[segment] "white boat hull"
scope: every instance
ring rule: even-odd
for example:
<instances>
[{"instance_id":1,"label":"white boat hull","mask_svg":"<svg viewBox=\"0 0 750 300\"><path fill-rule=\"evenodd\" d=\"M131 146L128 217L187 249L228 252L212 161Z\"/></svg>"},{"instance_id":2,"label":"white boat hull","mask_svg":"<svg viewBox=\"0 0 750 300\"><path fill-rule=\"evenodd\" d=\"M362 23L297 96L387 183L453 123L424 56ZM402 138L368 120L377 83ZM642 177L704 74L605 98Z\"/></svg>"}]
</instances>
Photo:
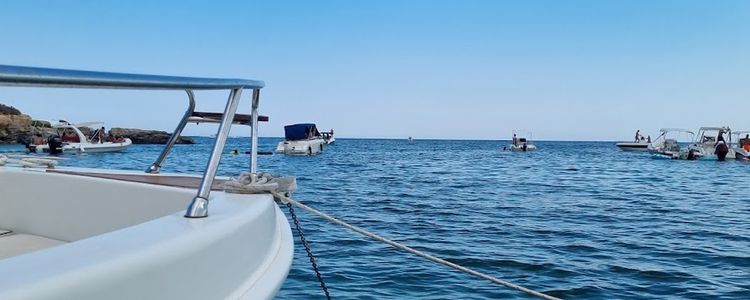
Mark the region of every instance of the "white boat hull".
<instances>
[{"instance_id":1,"label":"white boat hull","mask_svg":"<svg viewBox=\"0 0 750 300\"><path fill-rule=\"evenodd\" d=\"M716 146L712 143L704 143L698 145L702 155L701 159L708 160L718 160L718 156L715 152ZM729 148L725 159L734 159L736 156L736 148Z\"/></svg>"},{"instance_id":2,"label":"white boat hull","mask_svg":"<svg viewBox=\"0 0 750 300\"><path fill-rule=\"evenodd\" d=\"M132 144L131 140L126 138L123 142L119 143L108 142L102 143L64 143L62 149L64 153L90 153L113 152L117 152L124 151ZM49 152L49 146L45 144L46 145L38 145L34 146L37 152Z\"/></svg>"},{"instance_id":3,"label":"white boat hull","mask_svg":"<svg viewBox=\"0 0 750 300\"><path fill-rule=\"evenodd\" d=\"M518 152L529 152L536 151L537 149L535 145L529 144L526 145L525 150L523 146L524 145L514 145L512 144L508 146L509 151Z\"/></svg>"},{"instance_id":4,"label":"white boat hull","mask_svg":"<svg viewBox=\"0 0 750 300\"><path fill-rule=\"evenodd\" d=\"M12 230L16 235L59 241L59 245L0 259L0 299L270 299L276 294L288 274L293 254L293 240L288 222L270 195L231 194L220 191L212 191L209 217L193 219L183 217L185 207L195 195L195 189L183 188L7 167L0 167L0 229ZM25 245L10 245L9 249ZM83 170L87 172L103 172L95 170ZM142 175L168 177L168 175Z\"/></svg>"},{"instance_id":5,"label":"white boat hull","mask_svg":"<svg viewBox=\"0 0 750 300\"><path fill-rule=\"evenodd\" d=\"M315 155L319 154L323 152L323 144L325 143L323 139L309 139L307 140L283 141L278 143L276 150L276 152L285 154L290 155Z\"/></svg>"},{"instance_id":6,"label":"white boat hull","mask_svg":"<svg viewBox=\"0 0 750 300\"><path fill-rule=\"evenodd\" d=\"M740 148L732 148L732 150L734 153L734 158L738 160L750 160L750 151Z\"/></svg>"},{"instance_id":7,"label":"white boat hull","mask_svg":"<svg viewBox=\"0 0 750 300\"><path fill-rule=\"evenodd\" d=\"M631 142L620 142L615 144L617 147L624 151L629 151L648 152L649 150L649 143Z\"/></svg>"}]
</instances>

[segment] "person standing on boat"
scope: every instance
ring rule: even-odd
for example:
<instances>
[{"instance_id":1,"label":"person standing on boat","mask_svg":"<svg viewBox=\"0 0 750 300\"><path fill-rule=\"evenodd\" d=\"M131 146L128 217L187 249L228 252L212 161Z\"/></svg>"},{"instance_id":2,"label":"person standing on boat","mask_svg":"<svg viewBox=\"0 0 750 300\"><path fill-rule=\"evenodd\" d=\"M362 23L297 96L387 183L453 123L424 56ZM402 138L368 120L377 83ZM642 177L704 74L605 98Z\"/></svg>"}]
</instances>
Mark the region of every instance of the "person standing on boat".
<instances>
[{"instance_id":1,"label":"person standing on boat","mask_svg":"<svg viewBox=\"0 0 750 300\"><path fill-rule=\"evenodd\" d=\"M651 144L649 143L651 143L651 138L649 134L647 138L647 143Z\"/></svg>"},{"instance_id":2,"label":"person standing on boat","mask_svg":"<svg viewBox=\"0 0 750 300\"><path fill-rule=\"evenodd\" d=\"M516 135L514 132L512 139L512 145L517 146L517 144L518 140Z\"/></svg>"},{"instance_id":3,"label":"person standing on boat","mask_svg":"<svg viewBox=\"0 0 750 300\"><path fill-rule=\"evenodd\" d=\"M103 126L95 132L95 136L92 142L104 143L106 138L106 130Z\"/></svg>"},{"instance_id":4,"label":"person standing on boat","mask_svg":"<svg viewBox=\"0 0 750 300\"><path fill-rule=\"evenodd\" d=\"M726 143L726 142L723 136L724 132L724 130L719 130L718 136L716 141L715 146L719 144L719 142L721 142Z\"/></svg>"},{"instance_id":5,"label":"person standing on boat","mask_svg":"<svg viewBox=\"0 0 750 300\"><path fill-rule=\"evenodd\" d=\"M635 142L639 142L640 140L640 130L637 130L636 134L635 135Z\"/></svg>"}]
</instances>

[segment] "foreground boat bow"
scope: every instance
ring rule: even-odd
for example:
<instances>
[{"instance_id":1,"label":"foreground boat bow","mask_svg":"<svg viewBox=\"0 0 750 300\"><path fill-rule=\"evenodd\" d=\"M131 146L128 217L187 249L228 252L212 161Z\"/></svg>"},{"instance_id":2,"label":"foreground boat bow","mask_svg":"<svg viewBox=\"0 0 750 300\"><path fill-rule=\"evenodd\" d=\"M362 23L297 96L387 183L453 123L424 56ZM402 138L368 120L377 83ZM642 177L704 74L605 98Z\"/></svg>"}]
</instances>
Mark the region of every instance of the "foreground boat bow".
<instances>
[{"instance_id":1,"label":"foreground boat bow","mask_svg":"<svg viewBox=\"0 0 750 300\"><path fill-rule=\"evenodd\" d=\"M193 117L193 89L231 90L225 111L221 114L219 130L205 171L201 176L158 174L173 144L169 142L147 173L116 170L24 168L0 165L0 278L0 299L171 299L272 298L281 286L291 266L293 247L291 231L287 221L270 194L233 194L222 191L222 178L215 178L221 154L243 89L252 89L252 137L251 174L257 171L257 129L259 94L264 82L248 80L195 78L112 73L21 67L0 65L0 86L181 90L188 92L192 104L170 140L180 134L188 118Z\"/></svg>"}]
</instances>

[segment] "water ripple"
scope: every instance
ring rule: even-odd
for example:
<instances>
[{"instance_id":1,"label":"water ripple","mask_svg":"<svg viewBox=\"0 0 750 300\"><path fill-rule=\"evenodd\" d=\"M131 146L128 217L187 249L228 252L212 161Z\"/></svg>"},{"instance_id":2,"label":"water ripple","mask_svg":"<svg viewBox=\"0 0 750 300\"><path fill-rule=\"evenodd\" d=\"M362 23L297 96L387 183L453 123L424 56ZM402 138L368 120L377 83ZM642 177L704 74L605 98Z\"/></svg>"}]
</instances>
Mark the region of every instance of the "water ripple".
<instances>
[{"instance_id":1,"label":"water ripple","mask_svg":"<svg viewBox=\"0 0 750 300\"><path fill-rule=\"evenodd\" d=\"M540 142L538 153L510 153L500 151L503 142L483 141L439 141L361 140L337 139L337 145L327 147L324 154L314 157L260 156L259 161L262 170L281 175L297 175L299 188L294 197L354 224L463 265L557 296L578 299L705 298L750 299L750 164L736 162L682 161L652 159L647 155L620 152L610 143ZM526 298L521 294L429 262L344 230L310 214L298 214L334 298L346 299L491 299ZM143 170L158 154L162 146L135 145L125 153L83 155L64 161L64 165ZM296 247L292 270L277 298L282 299L318 298L322 295L302 247ZM166 172L200 173L205 168L211 141L200 137L197 145L177 145L164 166ZM219 174L234 176L248 167L247 155L224 155ZM227 149L246 149L246 140L230 139ZM279 139L263 138L259 149L271 150ZM16 148L5 146L0 150L11 151Z\"/></svg>"}]
</instances>

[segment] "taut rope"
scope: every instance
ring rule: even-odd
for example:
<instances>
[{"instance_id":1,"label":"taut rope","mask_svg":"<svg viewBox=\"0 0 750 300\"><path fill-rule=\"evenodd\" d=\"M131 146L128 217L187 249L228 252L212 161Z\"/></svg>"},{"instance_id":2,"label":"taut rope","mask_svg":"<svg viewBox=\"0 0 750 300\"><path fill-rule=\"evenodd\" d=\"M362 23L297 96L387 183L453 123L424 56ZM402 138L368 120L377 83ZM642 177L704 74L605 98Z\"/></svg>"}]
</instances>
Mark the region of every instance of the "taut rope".
<instances>
[{"instance_id":1,"label":"taut rope","mask_svg":"<svg viewBox=\"0 0 750 300\"><path fill-rule=\"evenodd\" d=\"M275 177L267 173L258 174L256 180L253 182L253 175L249 173L244 173L237 179L232 179L225 184L225 191L232 193L271 193L277 201L287 205L293 215L295 226L299 224L292 210L292 205L296 206L320 217L374 240L382 242L394 247L408 252L436 263L444 265L468 274L473 275L500 285L544 299L560 299L513 283L512 283L472 269L453 263L386 238L340 220L332 216L301 203L289 197L288 194L296 189L296 181L294 177ZM311 262L317 273L317 265L312 254L308 252L311 257ZM328 292L320 276L321 286L328 297ZM306 242L301 235L307 251L309 249Z\"/></svg>"},{"instance_id":2,"label":"taut rope","mask_svg":"<svg viewBox=\"0 0 750 300\"><path fill-rule=\"evenodd\" d=\"M278 192L270 192L283 203L290 203L327 220L370 238L390 245L394 247L408 252L418 256L463 272L472 275L485 279L512 289L524 292L530 295L545 299L560 299L513 283L492 276L445 260L415 249L373 233L356 226L349 224L334 217L303 204L284 195Z\"/></svg>"}]
</instances>

